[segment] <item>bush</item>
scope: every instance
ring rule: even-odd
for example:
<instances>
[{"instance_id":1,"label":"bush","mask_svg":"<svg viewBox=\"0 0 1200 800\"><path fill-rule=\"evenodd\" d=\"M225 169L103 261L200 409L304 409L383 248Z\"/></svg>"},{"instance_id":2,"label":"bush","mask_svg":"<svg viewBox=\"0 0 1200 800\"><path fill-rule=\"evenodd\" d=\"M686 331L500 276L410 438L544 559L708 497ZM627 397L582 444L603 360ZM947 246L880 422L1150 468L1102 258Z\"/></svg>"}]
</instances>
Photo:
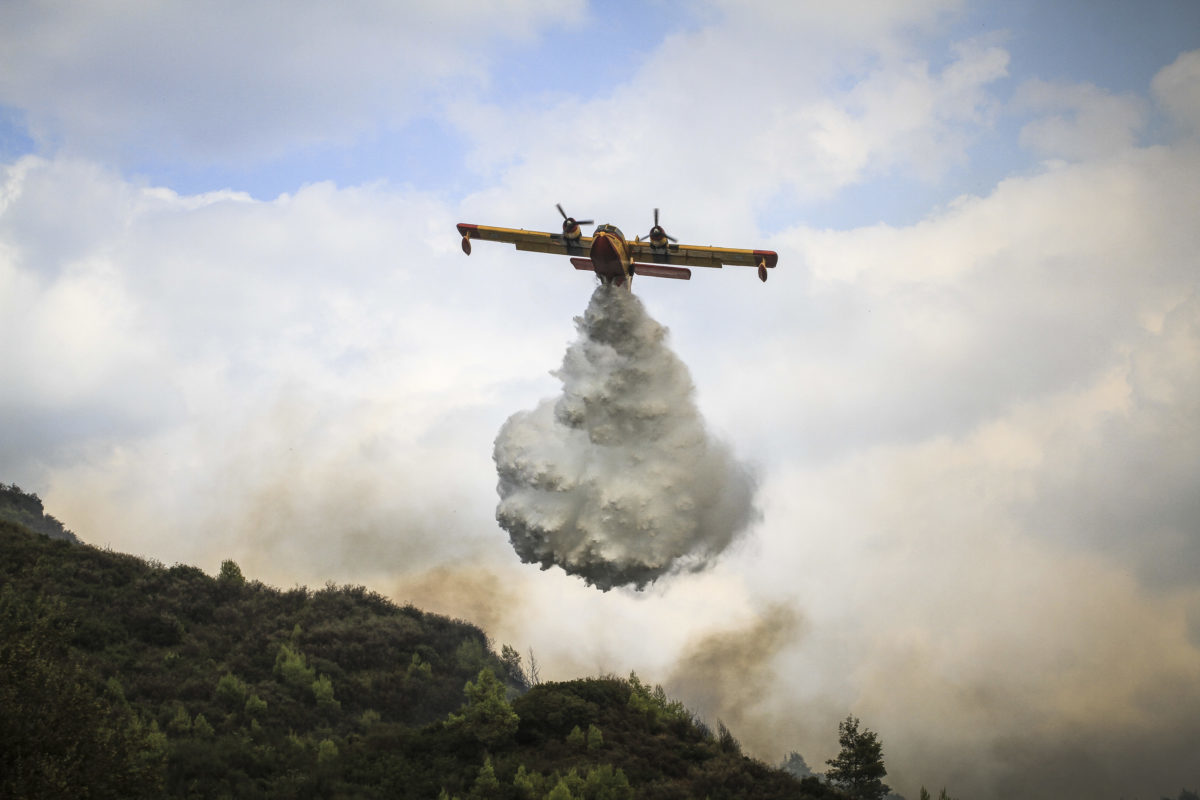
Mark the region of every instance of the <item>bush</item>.
<instances>
[{"instance_id":1,"label":"bush","mask_svg":"<svg viewBox=\"0 0 1200 800\"><path fill-rule=\"evenodd\" d=\"M243 707L245 703L246 688L245 683L231 673L227 671L219 680L215 692L216 698L226 709L235 710Z\"/></svg>"},{"instance_id":2,"label":"bush","mask_svg":"<svg viewBox=\"0 0 1200 800\"><path fill-rule=\"evenodd\" d=\"M274 674L281 679L288 685L296 689L306 689L311 687L316 678L315 671L307 665L306 657L297 650L294 650L286 644L281 644L275 661Z\"/></svg>"}]
</instances>

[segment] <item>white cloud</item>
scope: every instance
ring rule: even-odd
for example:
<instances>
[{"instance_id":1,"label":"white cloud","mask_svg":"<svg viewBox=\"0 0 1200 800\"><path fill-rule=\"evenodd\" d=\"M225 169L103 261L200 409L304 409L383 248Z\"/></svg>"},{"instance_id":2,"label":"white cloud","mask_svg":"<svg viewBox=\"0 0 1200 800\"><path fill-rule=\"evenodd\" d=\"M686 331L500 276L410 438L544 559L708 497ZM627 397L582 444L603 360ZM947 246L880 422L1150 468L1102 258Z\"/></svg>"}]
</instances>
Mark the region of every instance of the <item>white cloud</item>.
<instances>
[{"instance_id":1,"label":"white cloud","mask_svg":"<svg viewBox=\"0 0 1200 800\"><path fill-rule=\"evenodd\" d=\"M252 3L141 3L99 2L73 7L41 2L5 5L0 12L0 102L23 109L34 132L75 152L132 158L151 156L239 162L248 157L269 157L329 141L344 143L423 114L431 93L465 79L469 84L485 80L488 56L500 41L528 42L548 28L573 24L584 8L580 1L514 0L502 3L357 3L346 7L306 1L280 6Z\"/></svg>"},{"instance_id":2,"label":"white cloud","mask_svg":"<svg viewBox=\"0 0 1200 800\"><path fill-rule=\"evenodd\" d=\"M965 160L965 148L977 126L986 125L994 111L984 88L1007 73L1008 54L1000 48L966 44L956 47L956 58L938 74L931 74L928 64L917 59L881 64L848 90L793 112L788 118L780 119L757 143L765 154L787 154L773 164L794 193L821 196L894 169L925 178L936 178L949 167Z\"/></svg>"},{"instance_id":3,"label":"white cloud","mask_svg":"<svg viewBox=\"0 0 1200 800\"><path fill-rule=\"evenodd\" d=\"M929 31L935 29L963 6L960 0L918 0L901 4L868 0L852 0L835 6L820 2L797 2L781 4L765 0L712 0L711 5L723 14L723 22L742 31L755 33L765 43L760 51L763 57L785 55L788 49L803 52L815 52L821 62L845 65L838 58L858 59L863 53L890 55L908 49L903 34L919 30ZM779 47L781 41L795 41L795 48Z\"/></svg>"},{"instance_id":4,"label":"white cloud","mask_svg":"<svg viewBox=\"0 0 1200 800\"><path fill-rule=\"evenodd\" d=\"M1176 120L1193 134L1200 132L1200 49L1181 54L1171 65L1162 70L1155 76L1151 87L1156 98Z\"/></svg>"},{"instance_id":5,"label":"white cloud","mask_svg":"<svg viewBox=\"0 0 1200 800\"><path fill-rule=\"evenodd\" d=\"M832 77L817 52L789 40L789 28L748 25L742 16L733 14L697 31L669 35L629 83L586 99L573 98L511 110L481 100L456 108L450 115L472 143L471 166L497 179L495 185L470 197L466 207L501 218L500 224L529 225L513 209L550 208L554 201L564 201L573 214L608 220L635 220L638 234L649 228L650 207L662 207L667 226L680 215L710 243L734 246L756 232L755 217L782 196L808 203L826 200L840 190L872 178L897 174L906 179L933 180L964 160L969 143L990 124L996 104L987 87L1007 74L1008 53L981 40L952 46L952 59L939 70L898 44L884 59L873 51L869 57L858 31L808 30L804 36L843 41L852 66ZM758 59L747 56L760 48L771 56ZM897 44L905 38L893 30Z\"/></svg>"},{"instance_id":6,"label":"white cloud","mask_svg":"<svg viewBox=\"0 0 1200 800\"><path fill-rule=\"evenodd\" d=\"M1091 85L1051 83L1039 80L1031 80L1020 87L1014 101L1018 107L1046 115L1027 124L1021 129L1020 140L1023 145L1048 158L1082 159L1100 157L1127 149L1133 145L1145 123L1146 107L1144 100L1131 96L1118 96Z\"/></svg>"},{"instance_id":7,"label":"white cloud","mask_svg":"<svg viewBox=\"0 0 1200 800\"><path fill-rule=\"evenodd\" d=\"M505 309L489 302L513 275L461 260L449 211L425 195L379 187L340 190L321 183L266 203L227 193L190 197L134 185L76 161L27 158L7 172L0 281L6 347L0 366L16 388L2 396L6 417L25 423L7 430L3 467L14 476L49 473L56 488L66 496L64 519L89 511L92 536L162 559L197 560L218 544L305 571L368 563L335 536L324 540L332 554L313 544L333 520L362 535L385 536L396 518L410 521L417 537L432 535L433 520L457 507L458 487L493 485L489 440L511 407L492 405L546 372L570 330L569 319L541 322L537 296L513 297ZM62 244L49 232L60 218L55 196L69 204L92 197L95 208ZM290 528L310 549L283 557L272 549ZM487 530L492 512L467 513L464 530ZM147 502L126 504L118 499L145 492ZM182 536L161 538L165 519ZM226 540L205 539L223 529Z\"/></svg>"},{"instance_id":8,"label":"white cloud","mask_svg":"<svg viewBox=\"0 0 1200 800\"><path fill-rule=\"evenodd\" d=\"M1110 790L1131 793L1148 780L1186 780L1187 772L1175 743L1189 737L1200 702L1194 688L1200 672L1200 646L1190 625L1200 607L1195 579L1168 592L1133 575L1127 552L1099 551L1095 545L1108 532L1089 530L1090 541L1063 541L1057 529L1086 505L1118 495L1131 520L1152 518L1163 495L1143 496L1131 476L1097 485L1073 455L1121 462L1126 446L1106 456L1106 428L1115 415L1143 425L1158 414L1130 399L1125 374L1104 374L1079 391L1042 395L960 436L941 434L900 446L875 445L828 466L776 470L766 492L764 551L755 573L759 586L790 586L809 623L807 631L776 663L792 701L764 714L753 729L757 747L780 757L796 741L810 757L833 755L828 733L847 710L873 721L888 749L890 772L902 788L943 781L973 796L1004 796L1020 786L1022 796L1043 796L1044 779L1058 771L1072 774L1082 796ZM1195 436L1177 417L1174 434L1190 441L1169 446L1164 464L1147 479L1182 474L1180 457L1194 450ZM1086 771L1067 766L1058 747L1068 740L1105 757ZM1152 542L1135 523L1121 534L1159 553L1182 553L1183 542ZM1170 498L1177 508L1192 503L1185 494ZM1165 748L1175 753L1164 765L1157 752ZM1191 402L1174 409L1186 416Z\"/></svg>"},{"instance_id":9,"label":"white cloud","mask_svg":"<svg viewBox=\"0 0 1200 800\"><path fill-rule=\"evenodd\" d=\"M1015 404L1085 382L1119 362L1149 319L1159 317L1194 289L1197 234L1180 216L1199 202L1195 179L1200 163L1190 151L1147 150L1127 153L1125 158L1052 170L1037 176L1006 180L987 198L967 198L909 228L881 225L843 232L798 228L778 236L774 247L808 270L808 280L787 296L777 287L754 303L772 323L753 347L729 356L727 369L745 370L736 395L720 401L729 424L762 442L786 440L796 452L820 459L876 441L910 441L940 432L962 432ZM733 416L740 397L770 398L749 420Z\"/></svg>"}]
</instances>

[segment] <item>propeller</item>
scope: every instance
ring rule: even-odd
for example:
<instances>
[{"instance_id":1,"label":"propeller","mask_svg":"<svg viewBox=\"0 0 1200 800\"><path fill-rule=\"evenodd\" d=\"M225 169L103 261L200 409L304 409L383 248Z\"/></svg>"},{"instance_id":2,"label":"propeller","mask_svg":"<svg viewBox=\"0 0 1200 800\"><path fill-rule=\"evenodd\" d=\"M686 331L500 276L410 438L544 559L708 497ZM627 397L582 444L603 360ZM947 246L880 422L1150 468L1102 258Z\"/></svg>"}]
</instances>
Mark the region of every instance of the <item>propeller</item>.
<instances>
[{"instance_id":1,"label":"propeller","mask_svg":"<svg viewBox=\"0 0 1200 800\"><path fill-rule=\"evenodd\" d=\"M577 238L580 234L578 227L584 225L591 225L595 222L592 220L577 220L567 215L560 204L556 204L556 207L564 219L563 226L563 234L569 238Z\"/></svg>"},{"instance_id":2,"label":"propeller","mask_svg":"<svg viewBox=\"0 0 1200 800\"><path fill-rule=\"evenodd\" d=\"M653 246L658 247L665 247L667 241L674 242L679 241L674 237L668 235L665 230L659 223L659 208L654 208L654 224L649 233L648 238Z\"/></svg>"}]
</instances>

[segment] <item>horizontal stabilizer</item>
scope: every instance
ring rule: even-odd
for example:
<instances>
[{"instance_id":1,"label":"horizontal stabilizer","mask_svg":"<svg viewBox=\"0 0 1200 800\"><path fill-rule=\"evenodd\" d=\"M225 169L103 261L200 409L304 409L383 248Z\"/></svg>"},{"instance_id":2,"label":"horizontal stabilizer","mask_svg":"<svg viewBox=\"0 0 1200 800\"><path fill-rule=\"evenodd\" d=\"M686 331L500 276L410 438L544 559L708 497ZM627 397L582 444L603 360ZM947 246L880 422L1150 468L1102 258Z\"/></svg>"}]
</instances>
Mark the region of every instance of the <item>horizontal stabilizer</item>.
<instances>
[{"instance_id":1,"label":"horizontal stabilizer","mask_svg":"<svg viewBox=\"0 0 1200 800\"><path fill-rule=\"evenodd\" d=\"M691 270L687 268L655 264L635 263L633 265L634 274L638 276L650 276L683 280L690 280L691 276Z\"/></svg>"},{"instance_id":2,"label":"horizontal stabilizer","mask_svg":"<svg viewBox=\"0 0 1200 800\"><path fill-rule=\"evenodd\" d=\"M574 267L578 270L585 270L590 271L594 270L594 265L590 258L586 258L572 257L570 260Z\"/></svg>"}]
</instances>

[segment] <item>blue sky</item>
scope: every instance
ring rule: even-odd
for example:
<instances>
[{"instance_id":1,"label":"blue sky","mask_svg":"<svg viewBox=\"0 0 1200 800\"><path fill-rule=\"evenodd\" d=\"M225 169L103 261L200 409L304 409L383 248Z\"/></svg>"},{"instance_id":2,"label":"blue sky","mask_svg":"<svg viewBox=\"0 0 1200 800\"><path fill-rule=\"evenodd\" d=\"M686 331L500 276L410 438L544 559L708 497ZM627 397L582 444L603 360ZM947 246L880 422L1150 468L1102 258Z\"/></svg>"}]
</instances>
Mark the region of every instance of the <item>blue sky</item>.
<instances>
[{"instance_id":1,"label":"blue sky","mask_svg":"<svg viewBox=\"0 0 1200 800\"><path fill-rule=\"evenodd\" d=\"M491 104L551 109L568 97L603 97L633 78L665 36L700 28L720 13L699 4L658 2L641 4L615 3L587 7L549 22L535 37L515 40L474 30L462 34L468 45L479 45L487 60L486 74L459 79L419 98L426 100L398 123L370 115L340 138L309 142L282 135L268 158L249 156L234 149L204 154L185 153L132 129L117 164L124 173L188 194L230 188L266 200L309 183L328 180L343 186L381 180L408 185L458 199L475 187L477 180L463 160L469 143L445 113L446 104L480 99ZM1166 54L1182 52L1195 45L1200 12L1194 3L1156 0L1142 4L1070 2L1047 4L1029 2L966 4L937 14L913 40L934 68L949 61L953 43L984 34L1001 41L1011 57L1009 73L993 87L1003 100L1026 78L1091 83L1115 93L1144 93ZM920 210L964 192L980 192L1006 174L1030 166L1031 158L1012 141L1028 115L1010 107L1003 109L988 130L980 131L970 161L934 182L902 179L885 194L919 196L917 202L883 204L871 187L856 186L828 207L794 209L834 226L893 219L910 223ZM8 104L0 115L0 152L6 157L56 150L66 134L54 122L41 140L31 133L24 109ZM773 56L771 47L753 56L769 67ZM1153 112L1147 128L1152 135L1160 121Z\"/></svg>"},{"instance_id":2,"label":"blue sky","mask_svg":"<svg viewBox=\"0 0 1200 800\"><path fill-rule=\"evenodd\" d=\"M834 754L837 721L852 712L883 736L892 786L913 797L922 784L976 797L1160 796L1197 784L1192 743L1200 737L1199 382L1200 5L1193 3L796 2L608 3L514 0L439 4L205 3L9 3L0 8L0 338L0 479L33 490L88 542L215 571L224 557L275 585L350 581L484 625L495 640L535 650L547 678L638 670L773 762L796 749L815 765ZM469 260L457 249L456 221L554 229L559 201L572 213L644 233L657 206L670 233L689 243L776 249L780 265L764 287L749 270L699 271L688 284L640 278L636 290L690 371L707 424L758 476L761 523L707 572L667 578L645 592L597 592L571 577L522 565L495 520L494 436L507 417L560 390L554 376L594 281L553 258L480 243Z\"/></svg>"}]
</instances>

